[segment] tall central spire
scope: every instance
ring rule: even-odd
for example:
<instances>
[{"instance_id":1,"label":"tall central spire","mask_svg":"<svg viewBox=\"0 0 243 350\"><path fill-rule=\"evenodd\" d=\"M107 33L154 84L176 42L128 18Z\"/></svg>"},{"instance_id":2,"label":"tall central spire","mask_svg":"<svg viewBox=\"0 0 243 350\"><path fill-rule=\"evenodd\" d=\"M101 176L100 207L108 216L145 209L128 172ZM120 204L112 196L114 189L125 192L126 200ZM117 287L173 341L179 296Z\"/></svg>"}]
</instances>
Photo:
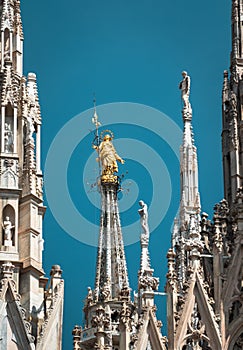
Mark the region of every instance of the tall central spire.
<instances>
[{"instance_id":1,"label":"tall central spire","mask_svg":"<svg viewBox=\"0 0 243 350\"><path fill-rule=\"evenodd\" d=\"M101 135L102 141L97 145L92 146L98 151L98 160L100 164L102 172L100 180L101 204L100 230L99 235L99 242L97 260L96 280L95 289L95 300L98 301L107 299L119 299L122 289L129 290L127 271L124 249L118 206L117 195L119 185L118 182L118 176L114 174L118 172L117 160L118 161L123 164L124 160L117 154L112 142L114 136L112 132L106 129ZM98 117L95 110L95 114L94 118L98 123Z\"/></svg>"},{"instance_id":2,"label":"tall central spire","mask_svg":"<svg viewBox=\"0 0 243 350\"><path fill-rule=\"evenodd\" d=\"M108 299L119 299L124 288L129 291L128 277L124 249L117 198L118 185L117 176L109 175L102 175L101 180L101 212L100 225L99 242L97 260L95 292L95 301Z\"/></svg>"},{"instance_id":3,"label":"tall central spire","mask_svg":"<svg viewBox=\"0 0 243 350\"><path fill-rule=\"evenodd\" d=\"M131 315L133 308L130 299L130 292L123 240L118 205L119 177L117 176L118 168L117 162L124 163L124 161L117 153L113 143L114 134L109 130L104 130L99 134L99 128L100 124L95 106L92 121L95 125L96 129L96 135L93 144L93 148L97 151L98 155L99 168L101 173L99 179L99 186L101 197L101 208L99 237L97 255L95 286L94 291L89 287L84 309L85 315L85 329L83 330L76 326L73 331L74 339L74 349L86 348L105 349L113 349L120 345L119 349L128 349L130 339Z\"/></svg>"}]
</instances>

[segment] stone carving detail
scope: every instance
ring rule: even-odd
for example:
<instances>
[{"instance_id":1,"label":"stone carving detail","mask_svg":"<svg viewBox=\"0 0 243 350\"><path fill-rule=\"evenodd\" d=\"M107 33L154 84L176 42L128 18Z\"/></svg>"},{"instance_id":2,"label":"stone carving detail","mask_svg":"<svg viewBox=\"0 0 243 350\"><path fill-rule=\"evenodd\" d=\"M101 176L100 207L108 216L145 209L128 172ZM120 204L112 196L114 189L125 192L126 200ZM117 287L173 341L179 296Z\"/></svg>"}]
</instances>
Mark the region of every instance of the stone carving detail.
<instances>
[{"instance_id":1,"label":"stone carving detail","mask_svg":"<svg viewBox=\"0 0 243 350\"><path fill-rule=\"evenodd\" d=\"M120 318L123 324L126 328L128 330L132 329L131 328L131 310L129 306L125 303L123 303L122 309L120 314Z\"/></svg>"},{"instance_id":2,"label":"stone carving detail","mask_svg":"<svg viewBox=\"0 0 243 350\"><path fill-rule=\"evenodd\" d=\"M11 262L7 262L3 264L1 268L2 276L3 274L3 279L12 279L13 277L14 268L15 268L13 264ZM11 286L15 287L15 283L13 280L14 284Z\"/></svg>"},{"instance_id":3,"label":"stone carving detail","mask_svg":"<svg viewBox=\"0 0 243 350\"><path fill-rule=\"evenodd\" d=\"M110 290L109 284L109 280L105 282L103 288L102 287L101 292L102 300L104 301L108 301L111 293Z\"/></svg>"},{"instance_id":4,"label":"stone carving detail","mask_svg":"<svg viewBox=\"0 0 243 350\"><path fill-rule=\"evenodd\" d=\"M82 328L82 327L76 325L73 330L72 332L73 338L73 344L74 348L72 349L77 350L79 350L80 349L79 344L81 338Z\"/></svg>"},{"instance_id":5,"label":"stone carving detail","mask_svg":"<svg viewBox=\"0 0 243 350\"><path fill-rule=\"evenodd\" d=\"M176 289L176 282L175 265L175 258L176 254L173 251L173 249L169 249L167 256L168 262L168 272L166 276L169 284L173 289Z\"/></svg>"},{"instance_id":6,"label":"stone carving detail","mask_svg":"<svg viewBox=\"0 0 243 350\"><path fill-rule=\"evenodd\" d=\"M18 188L19 178L19 164L17 159L12 159L4 158L6 159L1 159L0 164L0 179L1 187L4 188Z\"/></svg>"},{"instance_id":7,"label":"stone carving detail","mask_svg":"<svg viewBox=\"0 0 243 350\"><path fill-rule=\"evenodd\" d=\"M93 316L92 321L92 326L97 328L97 332L102 332L110 327L110 320L108 316L106 315L105 310L102 306L99 306L96 310L96 315Z\"/></svg>"},{"instance_id":8,"label":"stone carving detail","mask_svg":"<svg viewBox=\"0 0 243 350\"><path fill-rule=\"evenodd\" d=\"M233 350L242 350L243 348L243 332L238 338L235 343L235 344L233 348Z\"/></svg>"},{"instance_id":9,"label":"stone carving detail","mask_svg":"<svg viewBox=\"0 0 243 350\"><path fill-rule=\"evenodd\" d=\"M86 305L88 306L92 304L94 299L93 298L93 293L91 287L88 287L88 293L86 299Z\"/></svg>"},{"instance_id":10,"label":"stone carving detail","mask_svg":"<svg viewBox=\"0 0 243 350\"><path fill-rule=\"evenodd\" d=\"M25 119L26 119L25 123L26 127L26 136L25 141L26 143L31 142L33 142L34 141L33 136L32 136L35 130L34 123L34 122L33 118L29 115L27 115Z\"/></svg>"},{"instance_id":11,"label":"stone carving detail","mask_svg":"<svg viewBox=\"0 0 243 350\"><path fill-rule=\"evenodd\" d=\"M238 21L238 0L233 0L232 7L232 21L233 23Z\"/></svg>"},{"instance_id":12,"label":"stone carving detail","mask_svg":"<svg viewBox=\"0 0 243 350\"><path fill-rule=\"evenodd\" d=\"M124 285L123 286L120 293L120 299L126 301L128 301L130 297L130 290L128 286Z\"/></svg>"},{"instance_id":13,"label":"stone carving detail","mask_svg":"<svg viewBox=\"0 0 243 350\"><path fill-rule=\"evenodd\" d=\"M2 105L6 106L9 102L10 103L12 107L18 107L18 105L20 94L19 83L19 79L17 75L13 70L11 62L6 62L5 66L5 70L3 78L2 94L1 97Z\"/></svg>"},{"instance_id":14,"label":"stone carving detail","mask_svg":"<svg viewBox=\"0 0 243 350\"><path fill-rule=\"evenodd\" d=\"M152 290L154 291L158 289L159 283L159 278L155 277L153 277L153 269L150 269L150 270L143 271L145 272L139 277L139 288L144 289L142 290L152 291Z\"/></svg>"},{"instance_id":15,"label":"stone carving detail","mask_svg":"<svg viewBox=\"0 0 243 350\"><path fill-rule=\"evenodd\" d=\"M26 310L21 306L20 301L21 297L17 292L16 286L16 282L13 279L13 274L15 266L10 262L7 262L2 265L1 270L3 278L0 281L0 299L4 299L4 296L8 287L11 288L14 300L18 309L19 309L19 314L21 315L27 335L28 338L30 343L34 343L35 338L31 335L31 327L30 323L26 320Z\"/></svg>"},{"instance_id":16,"label":"stone carving detail","mask_svg":"<svg viewBox=\"0 0 243 350\"><path fill-rule=\"evenodd\" d=\"M13 153L14 151L14 138L12 129L10 124L6 122L5 124L4 131L4 152L7 153Z\"/></svg>"},{"instance_id":17,"label":"stone carving detail","mask_svg":"<svg viewBox=\"0 0 243 350\"><path fill-rule=\"evenodd\" d=\"M229 247L228 243L226 239L227 233L227 221L229 214L229 210L227 201L224 199L214 206L214 216L213 237L213 242L215 246L218 250L221 253L224 247L225 254L229 252Z\"/></svg>"},{"instance_id":18,"label":"stone carving detail","mask_svg":"<svg viewBox=\"0 0 243 350\"><path fill-rule=\"evenodd\" d=\"M232 113L236 113L237 115L237 97L235 93L233 92L231 92L231 100L230 98L231 109Z\"/></svg>"},{"instance_id":19,"label":"stone carving detail","mask_svg":"<svg viewBox=\"0 0 243 350\"><path fill-rule=\"evenodd\" d=\"M237 190L236 198L235 202L238 203L243 203L243 187L239 187Z\"/></svg>"},{"instance_id":20,"label":"stone carving detail","mask_svg":"<svg viewBox=\"0 0 243 350\"><path fill-rule=\"evenodd\" d=\"M63 299L64 287L64 281L60 280L55 289L56 290L50 290L52 289L47 290L45 294L45 301L46 309L45 318L44 322L41 327L40 333L37 339L37 344L41 344L42 340L43 339L45 334L48 330L50 326L50 321L54 312L55 312L57 306L60 299ZM52 269L51 274L54 272ZM57 266L59 265L53 265L55 266L53 267ZM50 302L50 303L47 302L51 301ZM60 272L61 274L61 269Z\"/></svg>"},{"instance_id":21,"label":"stone carving detail","mask_svg":"<svg viewBox=\"0 0 243 350\"><path fill-rule=\"evenodd\" d=\"M197 260L199 257L201 252L203 251L204 245L201 239L199 223L199 219L197 215L192 215L190 216L189 229L189 239L186 240L186 249L191 252L190 257L193 260Z\"/></svg>"},{"instance_id":22,"label":"stone carving detail","mask_svg":"<svg viewBox=\"0 0 243 350\"><path fill-rule=\"evenodd\" d=\"M198 312L197 303L195 303L190 322L188 324L188 332L184 341L186 345L182 348L184 349L191 350L200 350L205 348L210 349L208 346L209 340L209 339L205 334L205 325L201 324L200 316Z\"/></svg>"},{"instance_id":23,"label":"stone carving detail","mask_svg":"<svg viewBox=\"0 0 243 350\"><path fill-rule=\"evenodd\" d=\"M200 222L201 229L201 233L205 248L208 252L211 252L212 249L211 244L211 234L210 236L211 228L211 223L209 219L208 221L208 214L204 212L201 215L201 224Z\"/></svg>"},{"instance_id":24,"label":"stone carving detail","mask_svg":"<svg viewBox=\"0 0 243 350\"><path fill-rule=\"evenodd\" d=\"M23 39L23 32L22 21L20 13L20 3L19 1L15 1L14 6L15 10L14 23L14 33L17 34Z\"/></svg>"}]
</instances>

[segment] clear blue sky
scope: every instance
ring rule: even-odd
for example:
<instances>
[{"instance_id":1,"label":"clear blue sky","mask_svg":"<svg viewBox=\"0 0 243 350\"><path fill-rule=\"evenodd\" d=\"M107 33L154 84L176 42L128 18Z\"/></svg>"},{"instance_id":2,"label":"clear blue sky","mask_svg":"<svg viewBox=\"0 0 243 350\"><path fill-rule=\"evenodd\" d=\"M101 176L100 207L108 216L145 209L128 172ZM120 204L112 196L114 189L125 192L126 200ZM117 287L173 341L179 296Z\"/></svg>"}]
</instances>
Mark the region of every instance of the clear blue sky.
<instances>
[{"instance_id":1,"label":"clear blue sky","mask_svg":"<svg viewBox=\"0 0 243 350\"><path fill-rule=\"evenodd\" d=\"M212 208L223 196L221 160L221 95L223 71L229 67L230 47L230 1L214 0L206 0L200 4L193 0L180 1L150 0L99 1L95 0L58 0L22 1L22 15L25 39L24 50L24 68L25 74L30 71L37 72L43 123L43 167L51 143L60 129L76 115L92 107L93 92L95 91L98 105L114 102L127 102L143 104L153 107L165 113L182 128L180 94L178 87L182 70L187 70L192 79L191 98L193 109L193 124L199 161L200 186L202 209L212 215ZM47 210L44 223L45 237L44 267L47 274L53 264L61 264L66 285L64 320L64 350L72 349L71 331L75 324L82 324L82 303L87 291L87 286L93 286L96 257L96 249L72 238L59 226L53 217L51 211ZM121 137L126 137L126 131L130 138L143 141L156 150L167 166L172 185L172 201L168 212L163 221L153 233L151 239L151 260L156 274L161 280L160 291L164 288L166 269L166 255L170 242L170 229L179 201L179 166L169 147L157 140L155 134L147 134L143 130L126 128L120 127ZM77 207L87 200L87 208L92 208L86 195L81 196L88 189L83 189L82 173L86 160L91 154L89 136L80 147L76 148L70 160L70 169L68 179L71 196ZM132 288L136 288L140 248L138 243L126 247L130 281ZM127 162L130 177L136 176L138 186L143 182L146 172L142 164L134 159ZM142 194L149 205L151 199L149 191L152 185L148 183L146 191L139 191L137 201ZM165 319L165 306L161 299L157 299L159 318ZM123 220L132 220L132 211L136 217L137 207L134 203L128 217ZM63 149L72 139L71 133L63 144ZM62 202L62 187L56 202ZM115 135L119 138L119 127L114 126ZM119 147L119 153L126 158L123 150ZM88 220L98 221L94 210L94 217ZM82 215L93 214L88 209ZM160 185L163 194L163 176ZM77 231L82 231L82 227L77 227Z\"/></svg>"}]
</instances>

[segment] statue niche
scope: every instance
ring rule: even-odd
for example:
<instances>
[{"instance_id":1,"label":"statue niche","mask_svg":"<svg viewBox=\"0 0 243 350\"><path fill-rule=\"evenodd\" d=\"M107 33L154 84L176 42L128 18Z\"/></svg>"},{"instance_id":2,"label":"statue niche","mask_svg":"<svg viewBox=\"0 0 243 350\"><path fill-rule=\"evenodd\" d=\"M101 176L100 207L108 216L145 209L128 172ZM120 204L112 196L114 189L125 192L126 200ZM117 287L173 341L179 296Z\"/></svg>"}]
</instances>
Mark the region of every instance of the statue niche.
<instances>
[{"instance_id":1,"label":"statue niche","mask_svg":"<svg viewBox=\"0 0 243 350\"><path fill-rule=\"evenodd\" d=\"M10 60L10 33L9 29L6 28L4 32L4 61L6 60Z\"/></svg>"},{"instance_id":2,"label":"statue niche","mask_svg":"<svg viewBox=\"0 0 243 350\"><path fill-rule=\"evenodd\" d=\"M13 121L14 117L14 111L10 103L8 103L5 110L5 114L4 133L4 152L7 153L14 153L14 125Z\"/></svg>"}]
</instances>

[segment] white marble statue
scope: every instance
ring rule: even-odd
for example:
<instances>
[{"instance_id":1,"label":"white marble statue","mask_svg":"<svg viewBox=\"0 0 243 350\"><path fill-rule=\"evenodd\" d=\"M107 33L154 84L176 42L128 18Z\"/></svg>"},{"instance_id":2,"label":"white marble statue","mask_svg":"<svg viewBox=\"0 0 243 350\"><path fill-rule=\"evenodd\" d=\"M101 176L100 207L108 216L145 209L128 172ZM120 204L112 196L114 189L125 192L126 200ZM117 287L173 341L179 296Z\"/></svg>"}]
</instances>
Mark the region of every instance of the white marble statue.
<instances>
[{"instance_id":1,"label":"white marble statue","mask_svg":"<svg viewBox=\"0 0 243 350\"><path fill-rule=\"evenodd\" d=\"M102 170L102 174L113 174L114 172L118 172L118 168L117 161L119 161L123 165L125 161L117 154L112 142L112 137L108 134L106 134L103 139L99 146L92 145L94 149L96 149L99 155L98 161L102 162L101 163Z\"/></svg>"},{"instance_id":2,"label":"white marble statue","mask_svg":"<svg viewBox=\"0 0 243 350\"><path fill-rule=\"evenodd\" d=\"M12 239L12 230L14 227L11 222L8 216L7 215L2 225L4 232L4 240L7 241L11 241Z\"/></svg>"},{"instance_id":3,"label":"white marble statue","mask_svg":"<svg viewBox=\"0 0 243 350\"><path fill-rule=\"evenodd\" d=\"M13 151L13 132L12 132L10 124L6 123L5 122L4 137L4 151L7 153L12 153Z\"/></svg>"},{"instance_id":4,"label":"white marble statue","mask_svg":"<svg viewBox=\"0 0 243 350\"><path fill-rule=\"evenodd\" d=\"M5 41L4 46L4 59L10 59L10 40L9 36L8 36Z\"/></svg>"},{"instance_id":5,"label":"white marble statue","mask_svg":"<svg viewBox=\"0 0 243 350\"><path fill-rule=\"evenodd\" d=\"M32 136L35 130L35 129L32 117L28 115L27 114L26 121L26 138L27 142L29 140L33 140L33 137Z\"/></svg>"},{"instance_id":6,"label":"white marble statue","mask_svg":"<svg viewBox=\"0 0 243 350\"><path fill-rule=\"evenodd\" d=\"M188 72L183 71L182 74L183 80L180 82L179 87L181 91L181 96L183 103L183 108L186 109L191 109L191 106L189 101L190 91L190 78L187 73Z\"/></svg>"},{"instance_id":7,"label":"white marble statue","mask_svg":"<svg viewBox=\"0 0 243 350\"><path fill-rule=\"evenodd\" d=\"M149 234L148 219L148 212L147 205L141 200L140 199L139 204L141 208L141 209L138 210L138 212L140 216L140 220L143 231L142 233L147 235Z\"/></svg>"}]
</instances>

